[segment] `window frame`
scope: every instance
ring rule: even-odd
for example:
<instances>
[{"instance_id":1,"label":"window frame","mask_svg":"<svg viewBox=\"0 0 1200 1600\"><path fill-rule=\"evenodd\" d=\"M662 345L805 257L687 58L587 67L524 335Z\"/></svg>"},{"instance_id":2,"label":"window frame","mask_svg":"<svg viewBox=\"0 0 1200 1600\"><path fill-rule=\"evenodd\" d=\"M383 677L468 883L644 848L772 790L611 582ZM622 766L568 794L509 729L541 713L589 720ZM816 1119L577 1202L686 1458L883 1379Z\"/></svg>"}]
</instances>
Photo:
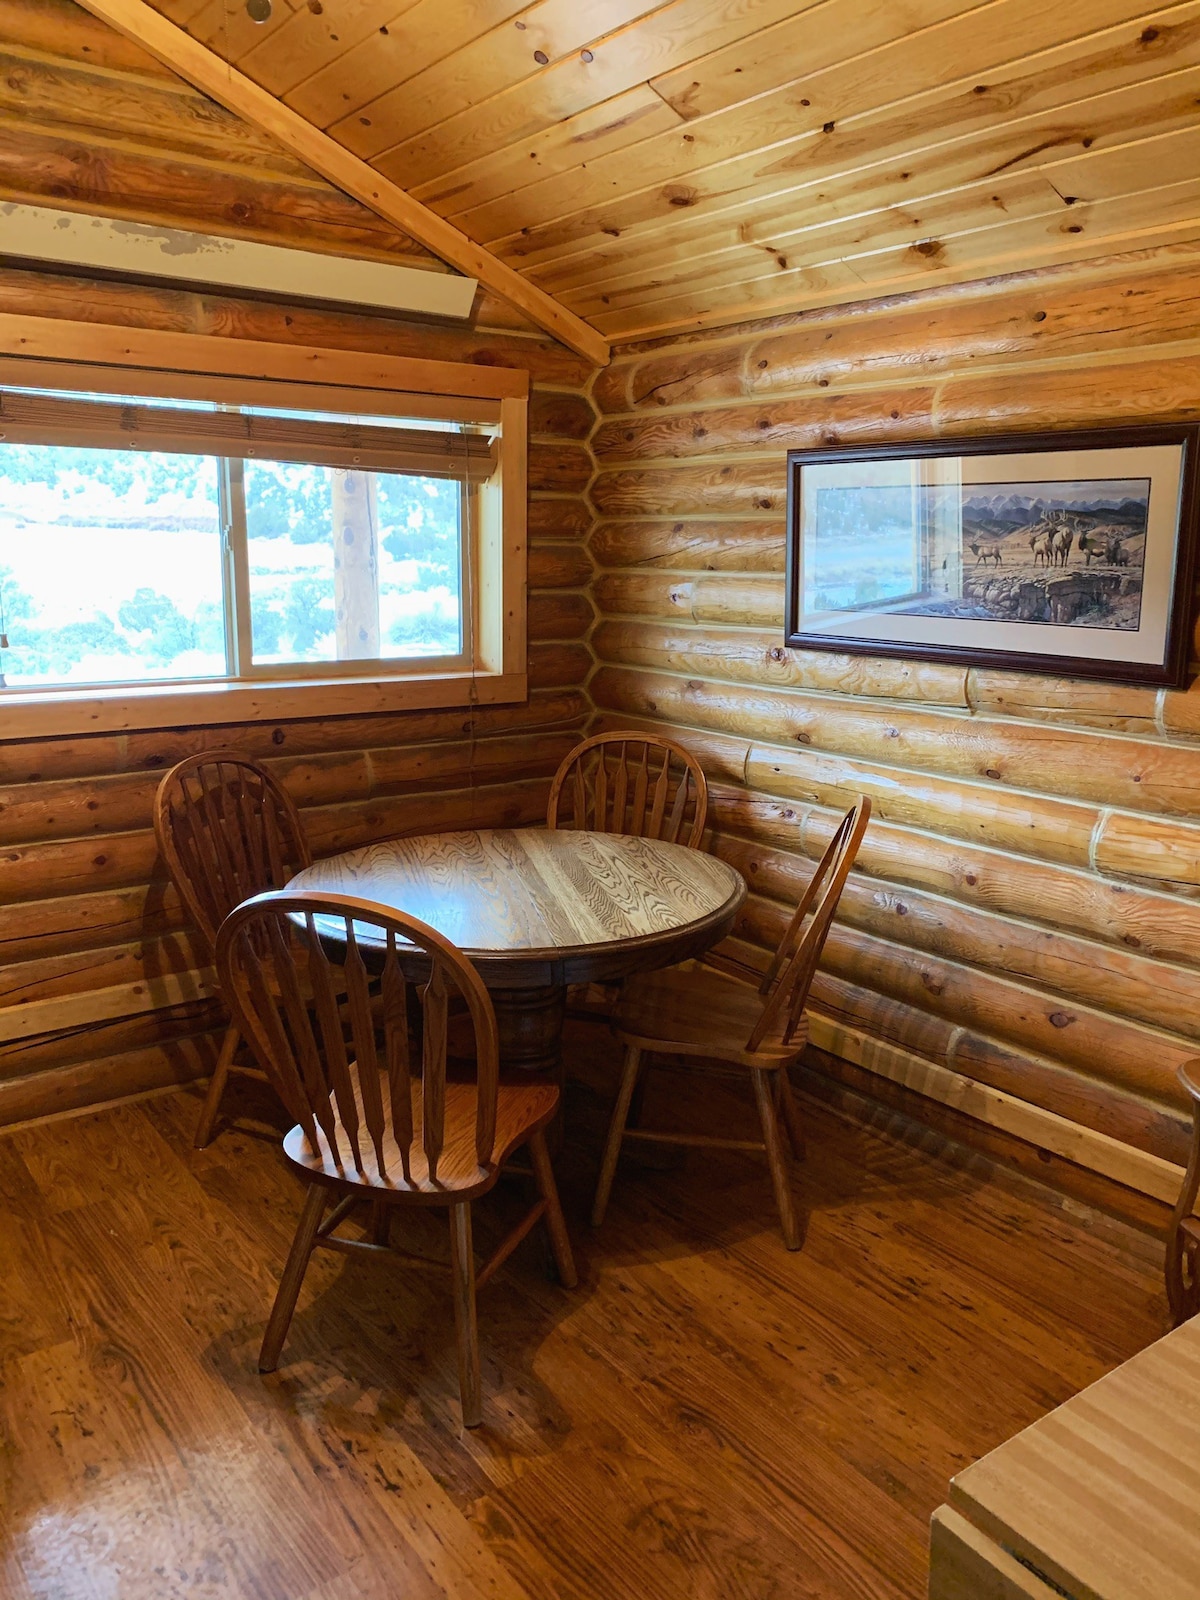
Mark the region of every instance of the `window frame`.
<instances>
[{"instance_id":1,"label":"window frame","mask_svg":"<svg viewBox=\"0 0 1200 1600\"><path fill-rule=\"evenodd\" d=\"M10 689L0 694L0 739L381 712L517 702L526 699L526 485L528 373L522 370L305 346L269 344L224 337L94 325L0 313L0 439L4 430L4 388L210 401L215 404L500 425L495 467L489 479L464 489L472 501L470 546L463 555L464 636L472 642L468 659L406 658L382 662L259 667L235 678Z\"/></svg>"}]
</instances>

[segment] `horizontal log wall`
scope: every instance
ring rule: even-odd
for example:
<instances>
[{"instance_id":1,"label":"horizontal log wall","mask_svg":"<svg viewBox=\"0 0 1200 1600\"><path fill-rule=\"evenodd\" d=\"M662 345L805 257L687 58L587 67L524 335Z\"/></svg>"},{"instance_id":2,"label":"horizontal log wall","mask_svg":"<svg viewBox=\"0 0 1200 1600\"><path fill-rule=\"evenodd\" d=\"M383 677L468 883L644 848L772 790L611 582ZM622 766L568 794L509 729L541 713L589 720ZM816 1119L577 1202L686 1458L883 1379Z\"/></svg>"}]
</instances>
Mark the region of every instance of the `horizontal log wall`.
<instances>
[{"instance_id":1,"label":"horizontal log wall","mask_svg":"<svg viewBox=\"0 0 1200 1600\"><path fill-rule=\"evenodd\" d=\"M529 699L519 705L0 743L0 1125L171 1084L207 1071L222 1016L174 892L165 879L151 828L153 797L164 770L192 751L230 745L268 762L296 799L317 856L407 832L537 821L543 815L551 775L584 726L591 708L582 687L594 663L586 638L595 617L588 590L593 566L584 541L591 517L584 495L593 466L584 441L595 420L580 385L588 370L549 342L429 328L363 317L7 271L0 274L0 307L142 326L173 326L350 348L433 353L442 358L526 366L533 374L529 463Z\"/></svg>"},{"instance_id":2,"label":"horizontal log wall","mask_svg":"<svg viewBox=\"0 0 1200 1600\"><path fill-rule=\"evenodd\" d=\"M743 964L760 962L852 795L869 794L875 813L815 990L815 1042L830 1053L1160 1200L1174 1198L1188 1125L1174 1069L1200 1050L1200 691L1173 692L782 648L786 449L1082 425L1123 419L1200 417L1200 287L1192 251L1181 248L626 348L597 379L593 534L596 672L589 686L601 726L637 725L673 733L699 753L713 781L714 849L744 873L753 891L730 949Z\"/></svg>"}]
</instances>

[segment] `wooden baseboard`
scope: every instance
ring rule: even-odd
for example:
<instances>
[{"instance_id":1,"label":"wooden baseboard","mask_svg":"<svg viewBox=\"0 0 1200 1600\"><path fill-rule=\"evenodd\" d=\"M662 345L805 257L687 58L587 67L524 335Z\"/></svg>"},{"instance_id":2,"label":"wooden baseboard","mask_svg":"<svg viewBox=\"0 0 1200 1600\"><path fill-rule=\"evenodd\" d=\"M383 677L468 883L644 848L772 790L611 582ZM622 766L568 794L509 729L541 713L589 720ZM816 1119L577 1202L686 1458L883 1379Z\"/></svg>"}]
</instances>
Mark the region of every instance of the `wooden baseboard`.
<instances>
[{"instance_id":1,"label":"wooden baseboard","mask_svg":"<svg viewBox=\"0 0 1200 1600\"><path fill-rule=\"evenodd\" d=\"M1008 1169L1052 1192L1058 1201L1082 1205L1112 1217L1158 1239L1164 1238L1171 1217L1171 1206L1051 1151L864 1067L810 1045L795 1081L798 1088L858 1121L885 1129L890 1135L943 1153L956 1146L965 1160L979 1159Z\"/></svg>"},{"instance_id":2,"label":"wooden baseboard","mask_svg":"<svg viewBox=\"0 0 1200 1600\"><path fill-rule=\"evenodd\" d=\"M0 1125L0 1137L17 1134L41 1127L96 1114L180 1093L205 1080L197 1079L185 1084L171 1083L106 1100L84 1104Z\"/></svg>"},{"instance_id":3,"label":"wooden baseboard","mask_svg":"<svg viewBox=\"0 0 1200 1600\"><path fill-rule=\"evenodd\" d=\"M176 1088L212 1072L222 1030L196 1033L142 1048L68 1066L56 1067L0 1082L0 1132L11 1126L43 1122L65 1115L89 1112L159 1090Z\"/></svg>"},{"instance_id":4,"label":"wooden baseboard","mask_svg":"<svg viewBox=\"0 0 1200 1600\"><path fill-rule=\"evenodd\" d=\"M932 1060L829 1015L815 1004L808 1012L810 1038L814 1046L919 1093L923 1097L959 1111L978 1122L1011 1134L1027 1143L1172 1207L1176 1202L1185 1175L1183 1166L965 1074L942 1061Z\"/></svg>"},{"instance_id":5,"label":"wooden baseboard","mask_svg":"<svg viewBox=\"0 0 1200 1600\"><path fill-rule=\"evenodd\" d=\"M811 1059L827 1063L824 1074L860 1091L869 1101L895 1107L921 1126L944 1129L959 1143L985 1150L1050 1187L1133 1221L1141 1228L1162 1235L1185 1174L1183 1166L962 1073L944 1061L933 1060L853 1026L814 1003L808 1012ZM739 980L756 983L767 957L760 947L730 938L704 959Z\"/></svg>"}]
</instances>

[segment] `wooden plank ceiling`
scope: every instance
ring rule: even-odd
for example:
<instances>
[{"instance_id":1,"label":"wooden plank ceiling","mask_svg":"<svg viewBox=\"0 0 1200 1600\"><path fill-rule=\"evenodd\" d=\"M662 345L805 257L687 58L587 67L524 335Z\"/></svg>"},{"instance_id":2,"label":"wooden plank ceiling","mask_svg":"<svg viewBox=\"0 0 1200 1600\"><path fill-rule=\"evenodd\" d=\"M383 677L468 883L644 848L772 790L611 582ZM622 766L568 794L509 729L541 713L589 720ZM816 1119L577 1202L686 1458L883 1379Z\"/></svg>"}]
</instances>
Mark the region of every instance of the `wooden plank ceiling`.
<instances>
[{"instance_id":1,"label":"wooden plank ceiling","mask_svg":"<svg viewBox=\"0 0 1200 1600\"><path fill-rule=\"evenodd\" d=\"M1200 0L1153 7L1136 0L587 0L275 0L269 21L255 25L241 0L154 0L157 10L610 338L626 339L1200 237Z\"/></svg>"}]
</instances>

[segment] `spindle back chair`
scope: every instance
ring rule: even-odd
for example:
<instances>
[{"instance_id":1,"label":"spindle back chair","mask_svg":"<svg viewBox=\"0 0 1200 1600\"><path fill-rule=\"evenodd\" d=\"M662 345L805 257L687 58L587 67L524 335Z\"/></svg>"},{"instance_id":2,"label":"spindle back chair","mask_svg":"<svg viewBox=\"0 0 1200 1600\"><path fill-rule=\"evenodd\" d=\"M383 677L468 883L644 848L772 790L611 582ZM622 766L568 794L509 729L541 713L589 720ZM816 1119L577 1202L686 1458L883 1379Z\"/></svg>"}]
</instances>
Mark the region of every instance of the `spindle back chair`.
<instances>
[{"instance_id":1,"label":"spindle back chair","mask_svg":"<svg viewBox=\"0 0 1200 1600\"><path fill-rule=\"evenodd\" d=\"M311 865L312 859L297 808L278 780L261 763L225 748L188 757L167 772L159 785L154 806L154 825L159 853L211 960L215 953L218 931L225 917L244 899L265 890L284 887L292 875ZM235 1062L241 1035L233 1022L226 1030L194 1135L196 1149L208 1144L231 1070L262 1075Z\"/></svg>"},{"instance_id":2,"label":"spindle back chair","mask_svg":"<svg viewBox=\"0 0 1200 1600\"><path fill-rule=\"evenodd\" d=\"M806 887L758 988L765 1004L744 1046L748 1054L758 1050L768 1041L777 1039L784 1047L792 1043L802 1026L810 988L850 871L857 856L870 816L870 801L863 797L842 816Z\"/></svg>"},{"instance_id":3,"label":"spindle back chair","mask_svg":"<svg viewBox=\"0 0 1200 1600\"><path fill-rule=\"evenodd\" d=\"M597 1227L605 1214L623 1141L629 1139L717 1148L761 1149L766 1151L787 1248L799 1248L800 1240L779 1124L779 1112L794 1156L802 1154L803 1135L788 1073L807 1045L806 1007L812 982L841 896L870 818L870 801L861 797L839 822L804 891L757 989L719 970L698 964L637 976L626 984L616 1013L616 1030L625 1050L624 1069L610 1125L591 1217ZM684 1134L626 1126L646 1051L693 1061L714 1061L749 1072L762 1124L763 1142Z\"/></svg>"},{"instance_id":4,"label":"spindle back chair","mask_svg":"<svg viewBox=\"0 0 1200 1600\"><path fill-rule=\"evenodd\" d=\"M652 838L698 848L703 840L707 817L707 783L701 766L687 750L669 740L651 734L612 732L586 738L564 759L553 781L547 808L547 827L613 833Z\"/></svg>"},{"instance_id":5,"label":"spindle back chair","mask_svg":"<svg viewBox=\"0 0 1200 1600\"><path fill-rule=\"evenodd\" d=\"M471 1243L471 1203L495 1186L503 1162L522 1144L529 1147L539 1200L482 1269L477 1283L485 1282L538 1220L545 1219L563 1283L574 1284L574 1267L545 1143L545 1129L557 1111L560 1090L553 1083L499 1084L497 1029L491 1000L475 968L457 948L426 923L389 908L344 895L283 891L260 895L239 906L221 926L217 950L218 972L236 1021L297 1125L284 1139L285 1156L311 1187L264 1338L259 1369L275 1369L313 1247L322 1246L346 1251L387 1249L391 1211L405 1205L446 1207L449 1217L464 1422L473 1427L480 1419L479 1361L475 1313L476 1278ZM460 1000L473 1035L473 1073L468 1081L453 1080L447 1070L447 1022L453 998ZM346 1239L333 1231L359 1201L371 1202L374 1240ZM327 1219L325 1208L334 1195L341 1195ZM374 1003L372 973L378 980L378 1003Z\"/></svg>"}]
</instances>

